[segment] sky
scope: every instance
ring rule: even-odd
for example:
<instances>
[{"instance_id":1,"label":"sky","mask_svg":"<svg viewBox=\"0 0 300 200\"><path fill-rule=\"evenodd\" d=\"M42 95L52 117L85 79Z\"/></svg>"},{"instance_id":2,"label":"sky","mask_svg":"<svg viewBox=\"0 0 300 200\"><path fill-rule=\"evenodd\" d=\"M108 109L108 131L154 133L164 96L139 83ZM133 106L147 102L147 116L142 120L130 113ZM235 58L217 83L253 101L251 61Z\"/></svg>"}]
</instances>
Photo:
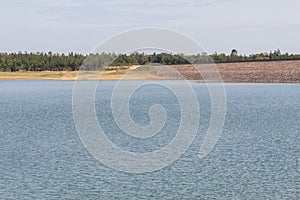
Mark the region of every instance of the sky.
<instances>
[{"instance_id":1,"label":"sky","mask_svg":"<svg viewBox=\"0 0 300 200\"><path fill-rule=\"evenodd\" d=\"M204 47L208 53L224 53L229 54L234 47L241 54L248 54L260 52L267 52L279 48L281 52L300 53L300 4L300 0L180 0L171 0L167 1L157 0L42 0L0 0L0 52L16 52L20 51L37 52L57 52L62 53L75 52L85 54L91 52L97 45L113 35L136 28L151 27L157 27L175 30L192 38Z\"/></svg>"}]
</instances>

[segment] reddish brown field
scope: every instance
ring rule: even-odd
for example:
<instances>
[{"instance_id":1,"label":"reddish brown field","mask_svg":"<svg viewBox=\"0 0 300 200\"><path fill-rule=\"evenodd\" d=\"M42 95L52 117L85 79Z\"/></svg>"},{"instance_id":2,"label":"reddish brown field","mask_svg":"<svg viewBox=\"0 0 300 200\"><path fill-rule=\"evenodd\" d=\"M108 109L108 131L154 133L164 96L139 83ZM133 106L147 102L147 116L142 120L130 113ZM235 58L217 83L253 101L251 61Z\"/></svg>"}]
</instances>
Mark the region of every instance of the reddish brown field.
<instances>
[{"instance_id":1,"label":"reddish brown field","mask_svg":"<svg viewBox=\"0 0 300 200\"><path fill-rule=\"evenodd\" d=\"M228 63L216 64L218 70L224 82L237 82L272 83L300 83L300 61L275 61L273 62L255 62L233 63ZM199 73L195 68L190 65L157 66L156 65L155 70L158 76L166 77L168 79L180 79L184 78L190 80L203 80L202 75L207 80L216 81L216 74L215 67L211 64L198 64L200 65L193 65L201 72L202 76Z\"/></svg>"}]
</instances>

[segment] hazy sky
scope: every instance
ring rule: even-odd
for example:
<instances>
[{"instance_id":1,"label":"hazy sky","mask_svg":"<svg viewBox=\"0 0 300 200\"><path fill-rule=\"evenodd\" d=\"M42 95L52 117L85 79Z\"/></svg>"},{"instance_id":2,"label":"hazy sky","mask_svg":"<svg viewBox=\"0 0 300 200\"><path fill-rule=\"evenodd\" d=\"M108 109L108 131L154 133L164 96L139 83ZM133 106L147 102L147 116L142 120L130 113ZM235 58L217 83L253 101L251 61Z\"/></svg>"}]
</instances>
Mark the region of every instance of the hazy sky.
<instances>
[{"instance_id":1,"label":"hazy sky","mask_svg":"<svg viewBox=\"0 0 300 200\"><path fill-rule=\"evenodd\" d=\"M160 27L176 30L193 38L204 47L209 53L218 52L228 53L234 48L238 49L240 53L245 54L260 52L266 52L280 48L282 52L300 53L300 0L294 0L180 0L165 1L160 0L45 0L0 0L0 52L20 51L69 52L89 53L99 43L111 36L130 29L146 27Z\"/></svg>"}]
</instances>

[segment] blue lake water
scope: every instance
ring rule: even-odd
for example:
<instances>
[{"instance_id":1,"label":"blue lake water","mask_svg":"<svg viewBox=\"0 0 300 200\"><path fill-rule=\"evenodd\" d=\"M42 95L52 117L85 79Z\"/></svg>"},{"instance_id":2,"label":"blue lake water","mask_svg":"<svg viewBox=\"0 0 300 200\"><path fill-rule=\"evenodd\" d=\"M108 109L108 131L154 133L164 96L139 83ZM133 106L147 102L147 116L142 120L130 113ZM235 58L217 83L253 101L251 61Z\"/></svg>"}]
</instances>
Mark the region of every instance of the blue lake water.
<instances>
[{"instance_id":1,"label":"blue lake water","mask_svg":"<svg viewBox=\"0 0 300 200\"><path fill-rule=\"evenodd\" d=\"M79 138L74 125L72 110L72 93L74 82L70 81L0 81L0 199L299 199L300 181L299 167L300 143L300 84L225 84L227 99L227 114L223 132L213 151L202 160L197 157L207 129L210 115L210 99L205 85L198 83L191 84L197 93L201 110L201 121L196 139L185 154L171 165L155 172L143 174L130 174L114 170L104 165L89 154ZM145 125L149 123L148 110L153 104L160 104L164 106L168 114L165 126L159 134L149 139L136 139L125 134L117 127L110 110L110 97L115 81L103 81L96 94L96 109L100 124L110 140L125 150L136 152L150 152L165 146L175 136L180 120L180 108L174 95L165 88L155 84L148 85L141 88L131 97L130 105L132 118L138 123ZM181 81L175 82L180 87Z\"/></svg>"}]
</instances>

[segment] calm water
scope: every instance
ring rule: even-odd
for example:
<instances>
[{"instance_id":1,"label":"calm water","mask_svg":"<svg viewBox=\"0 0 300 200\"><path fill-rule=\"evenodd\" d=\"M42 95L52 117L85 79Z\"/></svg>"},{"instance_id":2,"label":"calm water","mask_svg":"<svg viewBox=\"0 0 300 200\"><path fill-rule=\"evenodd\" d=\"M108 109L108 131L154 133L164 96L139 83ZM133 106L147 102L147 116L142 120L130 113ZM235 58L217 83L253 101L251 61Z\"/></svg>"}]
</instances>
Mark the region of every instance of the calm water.
<instances>
[{"instance_id":1,"label":"calm water","mask_svg":"<svg viewBox=\"0 0 300 200\"><path fill-rule=\"evenodd\" d=\"M72 114L72 90L74 82L62 81L0 81L0 199L155 199L299 199L300 177L299 172L300 138L300 85L278 84L226 84L227 102L227 115L224 130L215 148L208 156L201 160L197 158L203 138L208 127L210 112L210 101L205 85L194 83L201 107L201 122L197 137L191 147L180 159L170 166L152 173L137 175L116 171L102 164L91 156L83 146L75 129ZM111 91L115 82L101 82L102 87L98 88L96 106L98 118L103 119L100 123L110 139L124 149L137 152L146 152L158 149L166 145L175 134L180 120L178 102L171 92L157 85L149 85L139 89L132 97L130 103L132 117L137 123L144 124L150 123L146 114L151 105L158 103L164 105L168 114L168 118L165 126L159 134L149 139L135 139L121 132L113 121L109 103Z\"/></svg>"}]
</instances>

